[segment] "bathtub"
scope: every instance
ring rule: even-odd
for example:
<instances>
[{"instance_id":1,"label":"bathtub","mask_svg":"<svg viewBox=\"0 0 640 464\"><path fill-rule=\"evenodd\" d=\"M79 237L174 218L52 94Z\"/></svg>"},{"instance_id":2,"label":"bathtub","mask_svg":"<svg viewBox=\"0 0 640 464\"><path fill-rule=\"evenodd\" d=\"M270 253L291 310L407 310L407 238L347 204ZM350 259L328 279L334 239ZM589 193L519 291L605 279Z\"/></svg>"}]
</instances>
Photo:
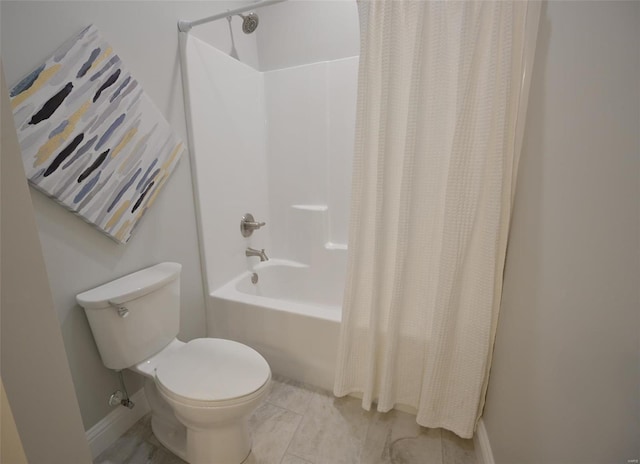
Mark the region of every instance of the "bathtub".
<instances>
[{"instance_id":1,"label":"bathtub","mask_svg":"<svg viewBox=\"0 0 640 464\"><path fill-rule=\"evenodd\" d=\"M211 293L207 332L211 336L231 339L247 344L260 352L270 364L272 371L290 378L326 389L331 390L333 385L341 312L344 277L343 266L333 267L334 272L320 267L311 267L294 261L273 259L257 265L250 271L243 273ZM254 271L259 276L256 285L250 280Z\"/></svg>"}]
</instances>

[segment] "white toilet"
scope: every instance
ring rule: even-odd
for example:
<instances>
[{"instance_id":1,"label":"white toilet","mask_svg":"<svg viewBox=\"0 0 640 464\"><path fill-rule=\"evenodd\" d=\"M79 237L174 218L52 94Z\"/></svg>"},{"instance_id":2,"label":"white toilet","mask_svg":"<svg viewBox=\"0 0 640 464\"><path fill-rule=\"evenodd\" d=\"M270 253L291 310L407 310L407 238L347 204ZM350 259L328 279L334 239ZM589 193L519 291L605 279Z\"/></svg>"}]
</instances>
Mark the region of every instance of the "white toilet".
<instances>
[{"instance_id":1,"label":"white toilet","mask_svg":"<svg viewBox=\"0 0 640 464\"><path fill-rule=\"evenodd\" d=\"M129 369L145 376L145 393L152 412L152 429L159 441L178 456L192 464L239 464L245 460L252 448L247 419L261 402L268 391L271 378L270 367L264 358L252 348L230 340L207 338L198 339L185 343L177 340L180 316L180 264L167 262L139 271L78 295L76 300L85 310L104 365L115 370Z\"/></svg>"}]
</instances>

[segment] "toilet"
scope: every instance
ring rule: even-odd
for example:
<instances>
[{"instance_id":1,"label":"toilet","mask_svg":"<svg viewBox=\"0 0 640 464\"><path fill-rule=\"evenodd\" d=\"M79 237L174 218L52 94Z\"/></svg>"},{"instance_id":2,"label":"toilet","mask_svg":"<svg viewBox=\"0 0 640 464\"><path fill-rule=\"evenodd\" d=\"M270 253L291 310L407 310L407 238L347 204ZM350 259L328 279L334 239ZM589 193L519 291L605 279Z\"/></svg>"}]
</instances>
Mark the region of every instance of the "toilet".
<instances>
[{"instance_id":1,"label":"toilet","mask_svg":"<svg viewBox=\"0 0 640 464\"><path fill-rule=\"evenodd\" d=\"M248 423L249 416L260 405L268 391L271 379L271 370L266 360L256 350L235 341L211 338L200 338L185 343L177 339L180 322L180 264L165 262L139 271L80 294L75 298L85 311L104 365L113 370L128 369L145 376L144 390L151 409L151 423L154 434L163 445L190 464L241 464L251 451L251 439Z\"/></svg>"}]
</instances>

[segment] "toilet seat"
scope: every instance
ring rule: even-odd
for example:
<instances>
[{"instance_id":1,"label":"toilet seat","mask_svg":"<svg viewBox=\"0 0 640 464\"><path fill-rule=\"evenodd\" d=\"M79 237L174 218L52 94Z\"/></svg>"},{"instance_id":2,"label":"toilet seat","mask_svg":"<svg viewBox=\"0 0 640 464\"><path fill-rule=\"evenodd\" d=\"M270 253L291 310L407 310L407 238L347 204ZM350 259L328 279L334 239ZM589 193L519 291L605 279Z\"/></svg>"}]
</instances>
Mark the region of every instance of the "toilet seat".
<instances>
[{"instance_id":1,"label":"toilet seat","mask_svg":"<svg viewBox=\"0 0 640 464\"><path fill-rule=\"evenodd\" d=\"M268 386L271 375L270 367L266 361L258 352L247 346L230 340L207 338L203 338L190 341L161 361L155 369L155 382L163 393L179 403L200 407L213 407L228 406L250 400Z\"/></svg>"}]
</instances>

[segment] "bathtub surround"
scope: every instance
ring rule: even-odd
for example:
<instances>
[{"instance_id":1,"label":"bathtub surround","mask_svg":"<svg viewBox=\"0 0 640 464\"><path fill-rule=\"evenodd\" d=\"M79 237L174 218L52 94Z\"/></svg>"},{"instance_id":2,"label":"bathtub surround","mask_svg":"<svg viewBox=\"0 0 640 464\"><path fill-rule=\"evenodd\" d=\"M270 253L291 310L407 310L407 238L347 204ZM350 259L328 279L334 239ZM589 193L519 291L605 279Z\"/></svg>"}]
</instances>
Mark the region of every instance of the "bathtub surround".
<instances>
[{"instance_id":1,"label":"bathtub surround","mask_svg":"<svg viewBox=\"0 0 640 464\"><path fill-rule=\"evenodd\" d=\"M247 247L264 249L268 255L273 256L269 232L274 226L269 215L267 190L268 166L264 154L266 131L262 74L251 67L230 57L226 54L189 33L180 33L182 68L188 67L188 72L182 69L189 134L189 144L193 153L191 160L200 235L200 249L208 293L244 271L249 260L244 254ZM241 217L248 212L268 224L245 240L239 228Z\"/></svg>"},{"instance_id":2,"label":"bathtub surround","mask_svg":"<svg viewBox=\"0 0 640 464\"><path fill-rule=\"evenodd\" d=\"M338 59L329 62L315 63L262 73L189 34L180 33L184 53L183 68L191 144L194 154L192 162L202 240L201 249L209 291L213 291L247 270L248 262L245 255L247 247L265 250L270 258L283 258L309 264L313 254L317 261L330 261L334 255L344 255L348 214L347 203L354 122L357 57ZM245 239L237 228L238 222L247 211L268 224ZM341 273L338 266L333 272Z\"/></svg>"},{"instance_id":3,"label":"bathtub surround","mask_svg":"<svg viewBox=\"0 0 640 464\"><path fill-rule=\"evenodd\" d=\"M45 62L15 85L10 93L15 122L20 140L23 161L27 177L33 186L119 243L127 243L136 226L169 178L184 152L184 146L142 88L94 25L85 28L58 48Z\"/></svg>"},{"instance_id":4,"label":"bathtub surround","mask_svg":"<svg viewBox=\"0 0 640 464\"><path fill-rule=\"evenodd\" d=\"M346 251L355 122L358 56L351 56L264 72L264 85L267 126L266 154L269 178L268 188L272 243L277 256L310 263L313 246L329 244L334 254L340 254L339 245L343 245ZM357 22L354 16L351 28L357 28ZM344 272L344 265L341 269L335 268L334 272Z\"/></svg>"},{"instance_id":5,"label":"bathtub surround","mask_svg":"<svg viewBox=\"0 0 640 464\"><path fill-rule=\"evenodd\" d=\"M361 54L348 267L334 392L340 397L354 392L363 393L362 406L368 410L376 402L378 411L388 411L400 404L417 409L417 422L423 426L445 428L470 439L482 410L498 313L517 152L516 122L523 123L525 110L520 94L525 65L524 50L526 18L535 31L540 7L522 2L360 2Z\"/></svg>"}]
</instances>

